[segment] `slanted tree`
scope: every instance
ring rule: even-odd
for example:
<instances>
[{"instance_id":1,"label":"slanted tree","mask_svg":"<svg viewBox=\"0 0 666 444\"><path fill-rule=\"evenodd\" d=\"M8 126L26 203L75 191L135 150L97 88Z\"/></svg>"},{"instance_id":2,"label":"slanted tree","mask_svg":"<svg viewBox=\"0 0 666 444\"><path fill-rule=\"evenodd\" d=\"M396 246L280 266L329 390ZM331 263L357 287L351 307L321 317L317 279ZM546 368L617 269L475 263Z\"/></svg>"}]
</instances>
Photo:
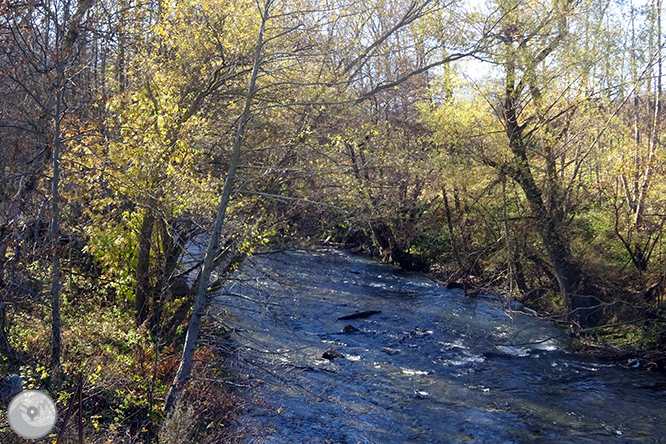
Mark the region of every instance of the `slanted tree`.
<instances>
[{"instance_id":1,"label":"slanted tree","mask_svg":"<svg viewBox=\"0 0 666 444\"><path fill-rule=\"evenodd\" d=\"M374 35L364 35L373 26L354 28L360 31L347 40L331 30L349 30L369 12L365 7L352 15L345 5L311 2L307 4L267 0L253 13L258 15L254 22L261 24L255 32L256 39L253 44L252 68L234 127L234 136L225 176L225 181L199 279L181 363L166 403L166 410L172 409L190 375L201 321L207 302L207 291L215 257L221 254L220 240L236 196L254 196L297 200L285 186L286 180L277 178L266 181L265 190L256 190L260 183L249 179L253 176L243 176L244 183L239 180L240 173L258 169L266 175L284 175L285 170L272 164L255 162L253 158L260 152L276 151L277 147L286 148L285 162L304 155L302 149L310 140L313 125L322 124L323 107L340 105L350 96L357 101L371 97L381 91L400 85L417 74L463 56L463 54L451 55L416 68L407 67L394 77L386 77L364 89L362 94L349 94L350 85L359 85L358 80L364 78L364 68L369 60L383 52L386 44L415 22L437 8L431 1L412 1L398 7L399 13L390 15ZM291 128L291 136L283 130L273 132L281 143L266 138L261 132L283 121L283 127ZM296 115L295 124L288 125L285 115ZM256 208L264 210L263 203ZM324 58L325 50L330 54Z\"/></svg>"},{"instance_id":2,"label":"slanted tree","mask_svg":"<svg viewBox=\"0 0 666 444\"><path fill-rule=\"evenodd\" d=\"M600 313L600 294L592 279L583 270L572 252L567 224L569 217L568 197L570 192L569 183L577 181L582 157L571 162L563 161L563 147L573 139L567 129L576 103L564 105L566 98L550 95L548 90L555 81L560 65L548 63L572 43L569 28L575 5L562 1L556 0L544 5L528 1L499 1L500 12L497 51L501 54L498 60L503 69L501 104L497 112L505 134L509 157L504 161L484 160L519 185L531 210L538 231L558 282L562 299L570 321L584 327L593 325L598 321ZM536 166L544 172L538 178L535 173Z\"/></svg>"}]
</instances>

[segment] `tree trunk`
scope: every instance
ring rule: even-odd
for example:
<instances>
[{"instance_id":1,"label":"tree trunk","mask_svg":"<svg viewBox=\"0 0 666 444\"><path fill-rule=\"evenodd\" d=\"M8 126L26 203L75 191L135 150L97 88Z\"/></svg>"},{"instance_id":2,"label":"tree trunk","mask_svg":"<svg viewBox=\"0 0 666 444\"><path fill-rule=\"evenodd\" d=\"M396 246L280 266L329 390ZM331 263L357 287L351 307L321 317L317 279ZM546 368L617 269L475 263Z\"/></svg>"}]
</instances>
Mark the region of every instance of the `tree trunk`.
<instances>
[{"instance_id":1,"label":"tree trunk","mask_svg":"<svg viewBox=\"0 0 666 444\"><path fill-rule=\"evenodd\" d=\"M506 21L501 39L504 44L504 63L506 75L502 118L511 153L509 161L502 167L502 172L512 178L521 188L524 193L537 224L537 229L556 275L568 319L575 324L585 327L595 324L599 312L596 308L598 301L593 294L595 289L573 258L568 239L562 228L562 223L565 219L564 209L556 194L558 192L557 179L552 161L550 174L547 173L545 190L540 189L534 178L527 153L533 151L541 152L548 161L548 155L530 132L526 135L523 131L527 125L518 123L518 116L525 100L524 91L529 89L531 98L537 109L536 120L542 125L546 116L538 114L543 107L543 99L537 80L537 68L562 43L568 32L567 17L571 6L568 2L561 4L562 10L554 11L553 36L545 47L537 48L526 58L524 53L517 50L515 45L523 51L527 49L530 41L521 22L515 14L515 10L510 3L500 5ZM545 196L550 205L544 203Z\"/></svg>"},{"instance_id":2,"label":"tree trunk","mask_svg":"<svg viewBox=\"0 0 666 444\"><path fill-rule=\"evenodd\" d=\"M548 210L544 203L541 191L535 181L526 154L526 147L528 143L522 133L522 127L517 124L515 103L509 95L506 101L504 110L506 127L510 146L513 156L508 172L512 179L519 184L525 195L532 213L537 221L538 230L556 275L569 320L583 327L589 327L597 321L599 311L597 307L599 300L591 293L595 289L588 283L582 271L575 262L572 255L567 237L563 233L552 210Z\"/></svg>"},{"instance_id":3,"label":"tree trunk","mask_svg":"<svg viewBox=\"0 0 666 444\"><path fill-rule=\"evenodd\" d=\"M520 292L524 294L528 292L528 290L522 268L521 264L517 259L516 248L512 245L510 232L509 228L506 192L506 181L503 181L503 219L505 243L507 251L507 261L510 290L509 295L512 297L515 283Z\"/></svg>"},{"instance_id":4,"label":"tree trunk","mask_svg":"<svg viewBox=\"0 0 666 444\"><path fill-rule=\"evenodd\" d=\"M200 276L192 313L188 327L183 354L181 358L179 368L173 382L165 404L165 411L169 412L175 406L186 383L189 380L201 322L207 302L207 296L210 277L214 267L214 260L218 253L227 210L235 183L236 173L241 157L241 148L243 144L247 125L251 118L251 109L257 90L256 84L259 73L264 43L264 34L273 0L266 0L262 13L262 20L257 39L254 56L254 63L245 100L244 108L240 118L233 144L232 153L222 194L216 215L215 223L208 244Z\"/></svg>"},{"instance_id":5,"label":"tree trunk","mask_svg":"<svg viewBox=\"0 0 666 444\"><path fill-rule=\"evenodd\" d=\"M13 356L13 352L6 333L5 328L5 321L6 315L5 304L7 293L5 290L0 298L0 353L2 356L9 357Z\"/></svg>"},{"instance_id":6,"label":"tree trunk","mask_svg":"<svg viewBox=\"0 0 666 444\"><path fill-rule=\"evenodd\" d=\"M148 317L149 309L149 296L151 292L149 276L150 263L151 241L155 218L151 210L147 209L143 217L139 235L138 256L135 279L136 280L135 295L135 318L137 326L141 325Z\"/></svg>"},{"instance_id":7,"label":"tree trunk","mask_svg":"<svg viewBox=\"0 0 666 444\"><path fill-rule=\"evenodd\" d=\"M153 298L150 314L149 329L151 332L155 332L159 324L162 308L164 304L164 297L167 292L171 293L170 287L176 283L173 279L178 264L178 260L182 251L181 247L170 233L166 222L162 217L156 221L159 234L162 253L163 257L158 262L161 266L159 282L154 287L152 292Z\"/></svg>"},{"instance_id":8,"label":"tree trunk","mask_svg":"<svg viewBox=\"0 0 666 444\"><path fill-rule=\"evenodd\" d=\"M458 265L462 270L463 264L459 251L458 244L455 233L452 221L452 215L448 198L448 193L445 187L442 188L442 193L445 210L445 213L447 221L447 225L449 233L449 245Z\"/></svg>"},{"instance_id":9,"label":"tree trunk","mask_svg":"<svg viewBox=\"0 0 666 444\"><path fill-rule=\"evenodd\" d=\"M59 308L60 276L59 234L60 224L59 204L60 196L59 192L60 160L62 146L61 133L61 124L64 93L64 67L58 63L57 68L56 101L54 119L54 149L52 159L52 218L51 237L53 253L51 293L52 329L51 356L51 367L52 375L57 375L59 371L61 354L61 317Z\"/></svg>"},{"instance_id":10,"label":"tree trunk","mask_svg":"<svg viewBox=\"0 0 666 444\"><path fill-rule=\"evenodd\" d=\"M393 261L392 255L394 246L394 242L392 230L387 222L383 222L375 223L371 222L370 225L373 238L378 247L383 262L389 263Z\"/></svg>"}]
</instances>

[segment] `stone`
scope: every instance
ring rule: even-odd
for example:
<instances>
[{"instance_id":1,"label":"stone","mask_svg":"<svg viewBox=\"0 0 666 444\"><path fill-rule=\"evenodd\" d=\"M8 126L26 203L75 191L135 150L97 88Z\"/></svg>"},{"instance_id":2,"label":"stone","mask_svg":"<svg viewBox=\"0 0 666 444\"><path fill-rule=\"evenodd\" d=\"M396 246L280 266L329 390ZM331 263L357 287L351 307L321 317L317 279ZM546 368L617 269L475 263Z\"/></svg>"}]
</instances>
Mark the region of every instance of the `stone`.
<instances>
[{"instance_id":1,"label":"stone","mask_svg":"<svg viewBox=\"0 0 666 444\"><path fill-rule=\"evenodd\" d=\"M344 358L345 356L341 353L331 348L327 350L322 354L322 358L326 359L331 360L338 358Z\"/></svg>"},{"instance_id":2,"label":"stone","mask_svg":"<svg viewBox=\"0 0 666 444\"><path fill-rule=\"evenodd\" d=\"M346 325L342 330L343 333L349 333L358 332L359 330L359 329L351 325Z\"/></svg>"}]
</instances>

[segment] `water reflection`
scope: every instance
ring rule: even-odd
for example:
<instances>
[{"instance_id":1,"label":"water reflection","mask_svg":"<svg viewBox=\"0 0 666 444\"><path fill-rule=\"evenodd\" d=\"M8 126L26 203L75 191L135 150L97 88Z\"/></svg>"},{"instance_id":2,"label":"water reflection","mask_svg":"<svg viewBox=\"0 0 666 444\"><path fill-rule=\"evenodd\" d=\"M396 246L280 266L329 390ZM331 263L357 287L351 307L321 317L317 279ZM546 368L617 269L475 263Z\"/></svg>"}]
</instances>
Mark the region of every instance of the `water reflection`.
<instances>
[{"instance_id":1,"label":"water reflection","mask_svg":"<svg viewBox=\"0 0 666 444\"><path fill-rule=\"evenodd\" d=\"M247 297L221 296L216 300L227 312L219 315L228 326L235 328L234 338L240 345L236 367L261 381L260 390L270 402L250 408L243 420L261 424L268 434L255 442L280 443L516 443L549 442L555 443L666 442L666 397L664 377L587 361L566 352L566 336L560 331L524 312L503 309L494 298L465 298L459 291L448 291L426 277L404 273L360 257L333 250L311 252L291 252L263 255L248 262L225 291ZM364 319L337 321L342 316L367 310L382 311ZM331 347L345 355L344 359L322 359L322 353ZM360 331L341 333L347 323Z\"/></svg>"}]
</instances>

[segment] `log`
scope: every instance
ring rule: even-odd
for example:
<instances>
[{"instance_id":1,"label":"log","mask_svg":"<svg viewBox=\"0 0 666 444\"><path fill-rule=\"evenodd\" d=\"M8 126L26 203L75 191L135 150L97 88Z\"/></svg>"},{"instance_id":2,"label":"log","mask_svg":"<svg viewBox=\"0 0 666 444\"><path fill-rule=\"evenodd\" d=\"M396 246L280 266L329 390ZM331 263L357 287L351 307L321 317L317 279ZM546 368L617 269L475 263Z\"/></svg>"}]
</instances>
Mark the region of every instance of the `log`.
<instances>
[{"instance_id":1,"label":"log","mask_svg":"<svg viewBox=\"0 0 666 444\"><path fill-rule=\"evenodd\" d=\"M371 310L370 311L366 311L360 312L345 316L339 317L338 320L364 319L372 315L381 313L381 311L377 311Z\"/></svg>"}]
</instances>

